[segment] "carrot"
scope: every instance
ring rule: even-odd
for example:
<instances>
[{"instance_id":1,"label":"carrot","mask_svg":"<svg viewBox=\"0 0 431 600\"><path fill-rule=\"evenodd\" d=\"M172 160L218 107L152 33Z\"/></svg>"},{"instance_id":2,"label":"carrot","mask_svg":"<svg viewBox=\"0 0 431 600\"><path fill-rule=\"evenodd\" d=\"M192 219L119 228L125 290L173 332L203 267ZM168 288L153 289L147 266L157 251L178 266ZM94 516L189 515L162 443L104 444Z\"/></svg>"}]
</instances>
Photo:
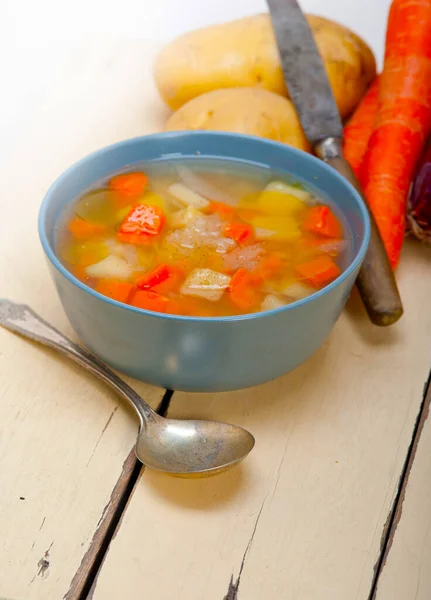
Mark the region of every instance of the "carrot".
<instances>
[{"instance_id":1,"label":"carrot","mask_svg":"<svg viewBox=\"0 0 431 600\"><path fill-rule=\"evenodd\" d=\"M147 273L136 282L137 287L144 290L152 290L162 294L166 294L174 290L178 285L182 277L182 273L180 269L166 264L161 264L154 269Z\"/></svg>"},{"instance_id":2,"label":"carrot","mask_svg":"<svg viewBox=\"0 0 431 600\"><path fill-rule=\"evenodd\" d=\"M146 243L149 237L154 236L159 234L163 228L165 221L165 215L162 209L157 206L142 204L135 204L130 210L120 227L119 232L117 235L118 239L126 243Z\"/></svg>"},{"instance_id":3,"label":"carrot","mask_svg":"<svg viewBox=\"0 0 431 600\"><path fill-rule=\"evenodd\" d=\"M309 232L317 235L329 238L341 238L343 233L340 222L328 206L314 206L309 209L304 222L304 229Z\"/></svg>"},{"instance_id":4,"label":"carrot","mask_svg":"<svg viewBox=\"0 0 431 600\"><path fill-rule=\"evenodd\" d=\"M278 254L274 253L262 260L261 260L254 272L257 278L264 280L269 278L280 273L283 269L284 263L281 257ZM256 279L257 284L261 283L260 279Z\"/></svg>"},{"instance_id":5,"label":"carrot","mask_svg":"<svg viewBox=\"0 0 431 600\"><path fill-rule=\"evenodd\" d=\"M129 283L125 282L106 279L100 279L95 286L95 290L100 293L110 298L126 304L133 289L133 285Z\"/></svg>"},{"instance_id":6,"label":"carrot","mask_svg":"<svg viewBox=\"0 0 431 600\"><path fill-rule=\"evenodd\" d=\"M253 227L250 224L237 222L232 222L225 226L224 232L225 236L233 239L240 244L245 245L253 243L255 240L255 236Z\"/></svg>"},{"instance_id":7,"label":"carrot","mask_svg":"<svg viewBox=\"0 0 431 600\"><path fill-rule=\"evenodd\" d=\"M344 129L344 154L357 176L359 176L359 171L366 153L371 135L373 131L376 120L379 101L379 77L377 77L371 85L351 118Z\"/></svg>"},{"instance_id":8,"label":"carrot","mask_svg":"<svg viewBox=\"0 0 431 600\"><path fill-rule=\"evenodd\" d=\"M72 274L78 279L84 282L89 279L90 279L86 272L86 267L82 265L73 265L71 269Z\"/></svg>"},{"instance_id":9,"label":"carrot","mask_svg":"<svg viewBox=\"0 0 431 600\"><path fill-rule=\"evenodd\" d=\"M152 291L148 291L138 290L132 296L130 302L133 306L147 310L165 313L168 312L169 298Z\"/></svg>"},{"instance_id":10,"label":"carrot","mask_svg":"<svg viewBox=\"0 0 431 600\"><path fill-rule=\"evenodd\" d=\"M249 309L258 304L259 300L259 296L255 288L256 282L255 276L242 267L236 271L231 280L228 290L231 300L235 305L244 310Z\"/></svg>"},{"instance_id":11,"label":"carrot","mask_svg":"<svg viewBox=\"0 0 431 600\"><path fill-rule=\"evenodd\" d=\"M380 79L379 106L376 122L360 172L360 180L381 233L391 263L394 269L399 260L405 233L405 210L410 183L427 138L431 132L431 0L393 0L390 10L387 28L384 69Z\"/></svg>"},{"instance_id":12,"label":"carrot","mask_svg":"<svg viewBox=\"0 0 431 600\"><path fill-rule=\"evenodd\" d=\"M134 172L130 173L126 173L115 176L110 180L109 187L120 195L125 196L129 199L138 198L143 192L148 182L148 178L146 174L142 172Z\"/></svg>"},{"instance_id":13,"label":"carrot","mask_svg":"<svg viewBox=\"0 0 431 600\"><path fill-rule=\"evenodd\" d=\"M223 219L227 219L232 218L235 214L235 209L228 205L221 202L211 201L206 211L212 214L213 213L218 213Z\"/></svg>"},{"instance_id":14,"label":"carrot","mask_svg":"<svg viewBox=\"0 0 431 600\"><path fill-rule=\"evenodd\" d=\"M332 259L328 256L324 255L305 263L300 264L296 268L298 275L302 278L306 280L312 285L319 288L333 280L341 273L340 269Z\"/></svg>"},{"instance_id":15,"label":"carrot","mask_svg":"<svg viewBox=\"0 0 431 600\"><path fill-rule=\"evenodd\" d=\"M90 237L94 235L99 235L105 231L105 226L98 224L90 223L81 218L76 216L68 224L68 228L74 237L78 239L84 239Z\"/></svg>"}]
</instances>

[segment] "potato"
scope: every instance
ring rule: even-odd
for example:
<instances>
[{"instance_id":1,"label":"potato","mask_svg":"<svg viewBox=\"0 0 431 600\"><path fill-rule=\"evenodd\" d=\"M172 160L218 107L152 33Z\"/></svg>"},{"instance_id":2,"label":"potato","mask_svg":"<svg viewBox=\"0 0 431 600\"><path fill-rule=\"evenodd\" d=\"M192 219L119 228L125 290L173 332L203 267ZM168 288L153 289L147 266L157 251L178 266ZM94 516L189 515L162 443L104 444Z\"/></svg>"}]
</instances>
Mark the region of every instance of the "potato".
<instances>
[{"instance_id":1,"label":"potato","mask_svg":"<svg viewBox=\"0 0 431 600\"><path fill-rule=\"evenodd\" d=\"M189 101L170 117L165 126L165 130L202 130L225 131L254 135L285 143L303 150L309 150L308 144L291 101L281 96L260 88L239 87L211 91L201 95Z\"/></svg>"},{"instance_id":2,"label":"potato","mask_svg":"<svg viewBox=\"0 0 431 600\"><path fill-rule=\"evenodd\" d=\"M154 70L155 81L162 98L172 109L176 110L191 99L212 90L242 86L256 86L283 95L287 94L274 35L269 15L262 14L198 30L182 36L165 47L156 59ZM348 29L325 18L309 15L308 19L324 62L341 115L344 119L353 111L376 73L375 59L369 47L356 35Z\"/></svg>"}]
</instances>

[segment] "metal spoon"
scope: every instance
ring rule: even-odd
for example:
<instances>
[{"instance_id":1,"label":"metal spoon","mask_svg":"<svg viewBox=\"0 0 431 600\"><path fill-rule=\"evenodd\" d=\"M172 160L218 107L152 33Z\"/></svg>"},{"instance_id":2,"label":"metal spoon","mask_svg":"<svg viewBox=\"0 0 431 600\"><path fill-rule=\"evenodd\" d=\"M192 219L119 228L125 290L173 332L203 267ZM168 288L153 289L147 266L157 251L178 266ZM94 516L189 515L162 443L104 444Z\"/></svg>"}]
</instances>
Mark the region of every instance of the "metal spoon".
<instances>
[{"instance_id":1,"label":"metal spoon","mask_svg":"<svg viewBox=\"0 0 431 600\"><path fill-rule=\"evenodd\" d=\"M204 474L212 475L224 471L242 461L253 448L255 441L253 436L243 428L225 423L201 420L180 420L164 418L155 413L147 403L127 384L96 357L83 348L74 343L45 321L26 305L16 304L6 299L0 299L0 325L23 336L62 352L107 383L134 407L140 419L140 425L135 450L137 458L144 464L153 469L181 476Z\"/></svg>"}]
</instances>

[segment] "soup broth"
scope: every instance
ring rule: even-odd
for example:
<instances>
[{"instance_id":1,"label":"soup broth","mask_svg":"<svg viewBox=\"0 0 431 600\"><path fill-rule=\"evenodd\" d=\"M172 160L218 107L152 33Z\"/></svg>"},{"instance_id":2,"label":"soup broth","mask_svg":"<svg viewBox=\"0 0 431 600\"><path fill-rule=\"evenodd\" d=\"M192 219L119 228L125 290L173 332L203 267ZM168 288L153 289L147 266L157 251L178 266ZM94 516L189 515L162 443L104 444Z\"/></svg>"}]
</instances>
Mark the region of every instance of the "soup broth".
<instances>
[{"instance_id":1,"label":"soup broth","mask_svg":"<svg viewBox=\"0 0 431 600\"><path fill-rule=\"evenodd\" d=\"M194 158L141 164L98 183L73 202L59 228L57 252L65 267L77 278L98 292L120 302L151 311L188 316L213 317L240 315L279 308L314 293L336 279L348 263L348 235L335 211L313 192L284 174L259 166L229 161Z\"/></svg>"}]
</instances>

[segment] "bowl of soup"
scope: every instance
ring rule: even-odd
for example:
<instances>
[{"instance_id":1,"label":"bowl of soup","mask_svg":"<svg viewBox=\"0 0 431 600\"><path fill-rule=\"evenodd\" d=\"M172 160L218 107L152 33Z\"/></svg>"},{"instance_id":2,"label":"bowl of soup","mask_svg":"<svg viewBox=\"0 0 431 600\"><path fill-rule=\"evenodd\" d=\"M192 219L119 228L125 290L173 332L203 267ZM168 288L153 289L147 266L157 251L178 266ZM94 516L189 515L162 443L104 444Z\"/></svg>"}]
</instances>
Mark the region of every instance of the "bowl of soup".
<instances>
[{"instance_id":1,"label":"bowl of soup","mask_svg":"<svg viewBox=\"0 0 431 600\"><path fill-rule=\"evenodd\" d=\"M169 389L204 392L225 391L258 385L292 370L314 353L327 337L343 309L364 258L370 235L369 215L359 195L343 177L315 157L282 144L248 136L210 132L171 132L132 139L99 150L69 168L50 188L42 204L39 217L39 234L63 308L82 343L109 365L133 377Z\"/></svg>"}]
</instances>

